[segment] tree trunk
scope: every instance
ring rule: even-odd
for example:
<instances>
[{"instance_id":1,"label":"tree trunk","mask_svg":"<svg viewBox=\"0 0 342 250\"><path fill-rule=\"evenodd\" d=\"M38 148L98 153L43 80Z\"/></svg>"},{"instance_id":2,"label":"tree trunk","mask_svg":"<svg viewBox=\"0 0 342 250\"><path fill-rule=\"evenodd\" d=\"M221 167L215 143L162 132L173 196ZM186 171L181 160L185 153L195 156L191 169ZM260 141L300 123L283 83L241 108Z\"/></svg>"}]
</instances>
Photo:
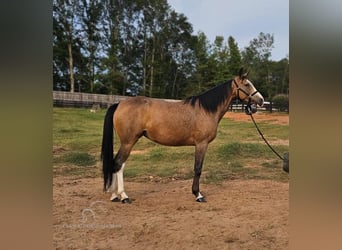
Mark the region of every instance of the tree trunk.
<instances>
[{"instance_id":1,"label":"tree trunk","mask_svg":"<svg viewBox=\"0 0 342 250\"><path fill-rule=\"evenodd\" d=\"M154 36L153 41L152 55L151 62L151 73L150 80L149 93L149 97L152 97L153 93L154 76L154 69L155 53L155 38Z\"/></svg>"},{"instance_id":2,"label":"tree trunk","mask_svg":"<svg viewBox=\"0 0 342 250\"><path fill-rule=\"evenodd\" d=\"M74 76L73 63L72 48L72 44L70 43L68 43L68 48L69 58L68 62L69 61L70 80L70 92L73 93L74 91Z\"/></svg>"},{"instance_id":3,"label":"tree trunk","mask_svg":"<svg viewBox=\"0 0 342 250\"><path fill-rule=\"evenodd\" d=\"M144 97L146 94L146 90L147 74L147 47L146 34L146 30L144 33L144 53L143 70L143 88L142 93Z\"/></svg>"},{"instance_id":4,"label":"tree trunk","mask_svg":"<svg viewBox=\"0 0 342 250\"><path fill-rule=\"evenodd\" d=\"M176 70L174 80L172 86L172 93L171 94L172 98L175 98L175 94L174 91L175 93L175 88L177 77L178 71L178 67L176 67Z\"/></svg>"},{"instance_id":5,"label":"tree trunk","mask_svg":"<svg viewBox=\"0 0 342 250\"><path fill-rule=\"evenodd\" d=\"M89 63L88 67L89 73L89 81L90 93L93 93L94 87L94 71L95 69L94 64L94 60L93 49L90 49Z\"/></svg>"}]
</instances>

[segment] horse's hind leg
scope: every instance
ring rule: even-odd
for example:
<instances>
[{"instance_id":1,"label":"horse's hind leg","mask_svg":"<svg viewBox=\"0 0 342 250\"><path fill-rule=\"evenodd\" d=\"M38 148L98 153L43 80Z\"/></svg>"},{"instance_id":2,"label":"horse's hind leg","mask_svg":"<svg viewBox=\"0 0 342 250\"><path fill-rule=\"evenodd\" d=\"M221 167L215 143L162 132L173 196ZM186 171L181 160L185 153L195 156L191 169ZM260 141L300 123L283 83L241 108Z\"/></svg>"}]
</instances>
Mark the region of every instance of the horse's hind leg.
<instances>
[{"instance_id":1,"label":"horse's hind leg","mask_svg":"<svg viewBox=\"0 0 342 250\"><path fill-rule=\"evenodd\" d=\"M113 173L112 182L112 183L109 189L108 188L108 192L112 192L112 194L110 200L113 202L119 202L120 200L118 196L118 192L117 187L118 187L117 182L117 173Z\"/></svg>"},{"instance_id":2,"label":"horse's hind leg","mask_svg":"<svg viewBox=\"0 0 342 250\"><path fill-rule=\"evenodd\" d=\"M117 173L117 192L121 199L122 203L131 203L131 201L126 194L124 190L124 186L123 173L125 165L125 163L123 163L121 168Z\"/></svg>"},{"instance_id":3,"label":"horse's hind leg","mask_svg":"<svg viewBox=\"0 0 342 250\"><path fill-rule=\"evenodd\" d=\"M124 186L123 173L125 165L125 163L130 154L132 148L134 144L125 144L120 146L120 148L114 160L114 169L115 173L113 175L113 182L111 190L112 192L111 200L114 202L120 201L120 200L124 203L130 203L130 200L124 190Z\"/></svg>"}]
</instances>

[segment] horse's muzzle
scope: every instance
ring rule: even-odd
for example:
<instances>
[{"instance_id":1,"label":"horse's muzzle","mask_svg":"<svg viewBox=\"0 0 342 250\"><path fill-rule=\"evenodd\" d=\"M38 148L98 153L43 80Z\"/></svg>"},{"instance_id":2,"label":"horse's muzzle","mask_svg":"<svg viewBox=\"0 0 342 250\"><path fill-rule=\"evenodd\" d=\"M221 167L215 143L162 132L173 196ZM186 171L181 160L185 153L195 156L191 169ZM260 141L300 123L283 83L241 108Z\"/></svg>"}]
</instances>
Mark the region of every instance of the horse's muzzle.
<instances>
[{"instance_id":1,"label":"horse's muzzle","mask_svg":"<svg viewBox=\"0 0 342 250\"><path fill-rule=\"evenodd\" d=\"M264 99L262 98L260 98L257 102L257 104L261 107L262 107L264 103Z\"/></svg>"}]
</instances>

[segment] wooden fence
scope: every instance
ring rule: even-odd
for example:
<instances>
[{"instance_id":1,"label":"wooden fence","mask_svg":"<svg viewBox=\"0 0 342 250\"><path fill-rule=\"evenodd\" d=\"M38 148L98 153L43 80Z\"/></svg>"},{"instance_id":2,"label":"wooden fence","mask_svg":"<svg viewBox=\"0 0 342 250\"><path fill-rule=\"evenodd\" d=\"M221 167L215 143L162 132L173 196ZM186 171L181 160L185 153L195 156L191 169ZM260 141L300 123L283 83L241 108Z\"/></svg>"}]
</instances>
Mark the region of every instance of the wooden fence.
<instances>
[{"instance_id":1,"label":"wooden fence","mask_svg":"<svg viewBox=\"0 0 342 250\"><path fill-rule=\"evenodd\" d=\"M69 92L57 91L53 91L53 106L60 107L82 107L89 108L94 106L95 105L99 106L102 108L106 108L110 106L111 104L116 103L122 100L127 98L127 96L111 95L98 94L94 94L75 92L73 93Z\"/></svg>"}]
</instances>

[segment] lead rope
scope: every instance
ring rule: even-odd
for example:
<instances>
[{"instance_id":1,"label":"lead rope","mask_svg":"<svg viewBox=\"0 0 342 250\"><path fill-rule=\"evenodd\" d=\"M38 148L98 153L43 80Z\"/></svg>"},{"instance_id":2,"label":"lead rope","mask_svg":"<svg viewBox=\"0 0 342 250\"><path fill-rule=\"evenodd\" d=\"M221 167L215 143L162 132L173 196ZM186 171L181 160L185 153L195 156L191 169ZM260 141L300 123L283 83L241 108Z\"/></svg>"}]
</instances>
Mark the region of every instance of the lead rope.
<instances>
[{"instance_id":1,"label":"lead rope","mask_svg":"<svg viewBox=\"0 0 342 250\"><path fill-rule=\"evenodd\" d=\"M264 136L257 125L252 114L252 112L248 112L248 114L246 111L246 114L250 115L255 126L260 135L265 142L269 147L280 159L284 161L284 158L279 155L268 142L265 138Z\"/></svg>"}]
</instances>

